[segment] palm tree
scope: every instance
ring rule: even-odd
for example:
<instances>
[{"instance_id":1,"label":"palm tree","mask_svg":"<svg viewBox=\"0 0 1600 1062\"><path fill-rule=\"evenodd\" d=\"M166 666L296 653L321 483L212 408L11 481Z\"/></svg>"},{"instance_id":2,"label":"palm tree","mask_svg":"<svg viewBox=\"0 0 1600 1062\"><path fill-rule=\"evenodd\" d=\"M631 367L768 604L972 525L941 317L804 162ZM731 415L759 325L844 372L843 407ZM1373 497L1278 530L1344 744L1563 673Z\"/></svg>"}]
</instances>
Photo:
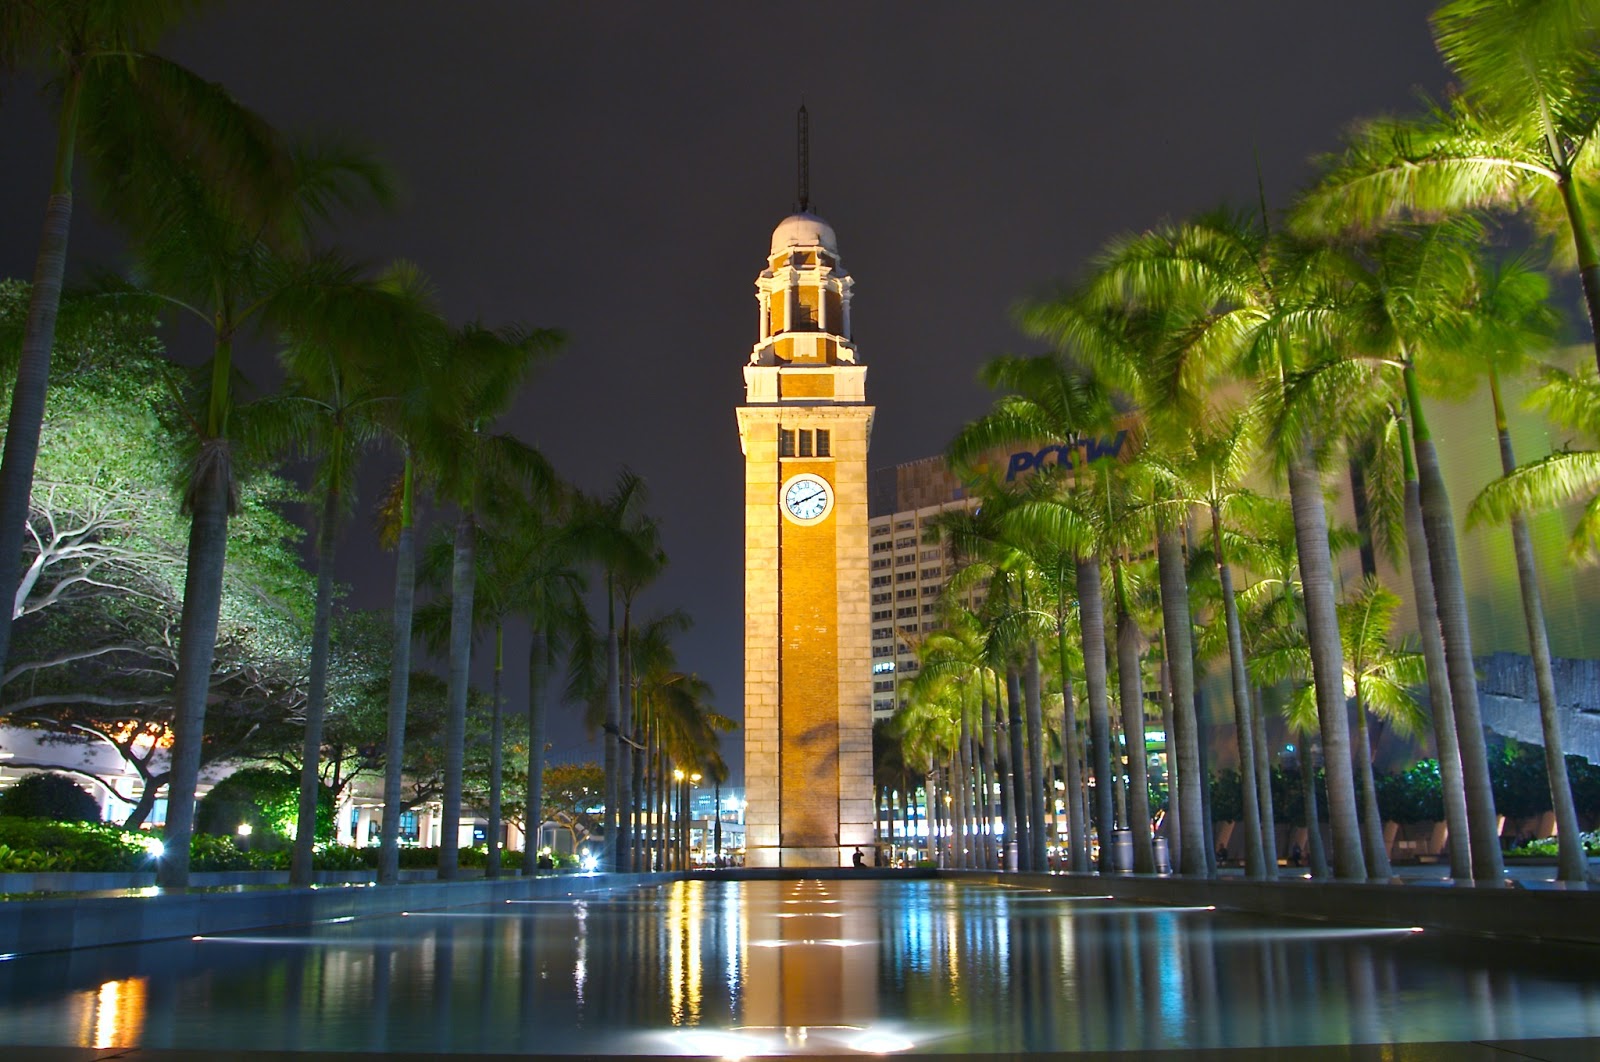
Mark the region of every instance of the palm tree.
<instances>
[{"instance_id":1,"label":"palm tree","mask_svg":"<svg viewBox=\"0 0 1600 1062\"><path fill-rule=\"evenodd\" d=\"M440 880L454 880L458 870L464 748L474 614L477 536L481 523L492 523L511 505L522 505L531 494L537 505L554 497L557 481L545 458L536 450L508 434L490 434L482 429L505 411L536 360L553 352L562 340L560 334L549 330L495 329L472 323L456 332L449 346L448 365L459 365L469 385L450 444L427 456L428 464L436 470L440 491L456 508L450 583L449 666L449 709L445 739L445 773L442 814L444 835L439 862Z\"/></svg>"},{"instance_id":2,"label":"palm tree","mask_svg":"<svg viewBox=\"0 0 1600 1062\"><path fill-rule=\"evenodd\" d=\"M611 870L632 869L633 860L629 818L633 774L631 754L624 772L620 748L625 739L633 750L631 691L625 716L624 693L632 685L623 669L622 642L636 592L658 574L666 562L655 523L643 510L647 497L646 484L637 474L625 468L620 471L611 493L602 499L590 499L583 504L577 521L580 539L603 572L607 614L604 684L584 691L592 704L603 704L606 792L604 865Z\"/></svg>"},{"instance_id":3,"label":"palm tree","mask_svg":"<svg viewBox=\"0 0 1600 1062\"><path fill-rule=\"evenodd\" d=\"M998 446L1047 440L1074 440L1095 433L1110 423L1110 398L1100 384L1059 357L994 359L983 368L981 377L991 388L1008 390L989 414L964 428L948 448L949 459L957 468L970 468ZM1074 478L1078 507L1034 510L1022 505L1010 519L1053 524L1016 529L1023 540L1045 539L1073 556L1090 726L1090 760L1096 780L1095 813L1104 840L1114 820L1111 805L1111 751L1105 642L1107 630L1100 590L1101 564L1099 542L1082 512L1084 508L1098 512L1097 506L1080 504L1086 492L1093 493ZM1136 866L1149 847L1148 820L1145 816L1144 844L1135 843ZM1111 845L1101 844L1101 869L1110 870ZM1140 872L1153 872L1154 856Z\"/></svg>"},{"instance_id":4,"label":"palm tree","mask_svg":"<svg viewBox=\"0 0 1600 1062\"><path fill-rule=\"evenodd\" d=\"M280 185L288 161L273 131L219 87L146 49L199 3L176 0L57 0L51 3L7 3L0 12L0 70L35 62L49 72L59 90L54 163L0 469L0 601L12 599L37 455L73 210L76 160L81 147L118 221L135 221L146 208L130 209L129 196L144 196L143 174L164 170L180 158L199 186L246 203ZM0 670L7 658L12 618L9 610L0 610Z\"/></svg>"},{"instance_id":5,"label":"palm tree","mask_svg":"<svg viewBox=\"0 0 1600 1062\"><path fill-rule=\"evenodd\" d=\"M1575 498L1590 494L1572 538L1569 554L1578 561L1593 555L1600 534L1600 450L1563 449L1521 466L1515 464L1497 374L1490 376L1504 475L1484 488L1469 508L1469 524L1484 520L1511 523L1524 595L1524 609L1535 667L1547 771L1557 818L1559 873L1562 881L1586 881L1586 867L1568 778L1549 661L1549 651L1525 514L1566 504ZM1575 375L1547 368L1544 382L1529 398L1558 425L1600 439L1600 388L1589 373Z\"/></svg>"},{"instance_id":6,"label":"palm tree","mask_svg":"<svg viewBox=\"0 0 1600 1062\"><path fill-rule=\"evenodd\" d=\"M1276 466L1286 476L1292 508L1323 749L1330 762L1347 762L1351 753L1326 510L1319 461L1325 459L1334 426L1322 416L1340 405L1288 402L1300 385L1304 364L1326 352L1340 323L1329 304L1326 254L1269 234L1264 223L1225 213L1215 213L1126 240L1109 248L1088 291L1088 300L1113 314L1130 303L1140 312L1157 314L1153 323L1133 318L1132 342L1112 343L1087 331L1087 350L1105 350L1105 368L1144 381L1154 422L1181 426L1231 378L1255 383L1258 413L1267 425L1263 439ZM1344 771L1332 771L1328 781L1335 868L1340 879L1365 879L1353 781ZM1183 668L1179 644L1171 643L1175 691ZM1136 342L1153 331L1167 339L1147 345ZM1147 351L1146 359L1113 356L1131 349ZM1174 570L1163 584L1177 587L1182 577ZM1174 613L1171 633L1184 633Z\"/></svg>"},{"instance_id":7,"label":"palm tree","mask_svg":"<svg viewBox=\"0 0 1600 1062\"><path fill-rule=\"evenodd\" d=\"M1210 518L1212 555L1224 617L1242 787L1245 794L1258 793L1254 748L1251 687L1228 547L1229 537L1224 530L1224 510L1249 497L1242 484L1256 458L1252 422L1240 413L1219 415L1190 429L1187 446L1173 460L1159 454L1147 455L1146 464L1170 481L1179 497L1204 507ZM1276 852L1270 836L1264 836L1259 800L1243 799L1247 875L1253 878L1275 876Z\"/></svg>"},{"instance_id":8,"label":"palm tree","mask_svg":"<svg viewBox=\"0 0 1600 1062\"><path fill-rule=\"evenodd\" d=\"M1600 366L1600 261L1585 210L1600 169L1600 84L1594 76L1594 51L1600 43L1600 15L1590 0L1451 0L1433 14L1435 42L1460 87L1460 94L1418 121L1375 120L1358 130L1343 155L1332 161L1320 184L1301 199L1295 223L1308 232L1370 227L1409 217L1429 218L1487 209L1512 209L1524 212L1543 233L1566 232L1582 284Z\"/></svg>"},{"instance_id":9,"label":"palm tree","mask_svg":"<svg viewBox=\"0 0 1600 1062\"><path fill-rule=\"evenodd\" d=\"M1490 883L1504 879L1480 710L1465 591L1457 550L1452 507L1422 401L1420 372L1432 370L1436 362L1452 358L1469 326L1476 275L1475 251L1480 229L1469 221L1448 224L1401 227L1382 233L1344 258L1349 288L1336 294L1332 301L1348 332L1350 351L1359 360L1398 370L1411 430L1411 442L1418 480L1418 501L1444 651L1467 804L1474 879ZM1360 392L1372 396L1383 381L1361 366ZM1332 359L1338 390L1350 391L1346 365ZM1312 396L1327 390L1327 384L1306 389Z\"/></svg>"},{"instance_id":10,"label":"palm tree","mask_svg":"<svg viewBox=\"0 0 1600 1062\"><path fill-rule=\"evenodd\" d=\"M134 232L133 248L143 287L158 299L204 323L213 337L212 357L188 415L192 463L182 507L192 517L174 703L174 745L161 881L168 886L186 886L194 800L220 603L230 515L235 507L234 440L243 428L244 443L261 445L262 436L252 436L250 421L237 418L233 343L246 329L284 325L299 304L305 275L297 259L311 223L339 204L387 196L383 174L361 154L295 152L279 197L263 202L235 203L218 196L187 171L148 174L142 192L147 209Z\"/></svg>"},{"instance_id":11,"label":"palm tree","mask_svg":"<svg viewBox=\"0 0 1600 1062\"><path fill-rule=\"evenodd\" d=\"M395 391L435 347L436 316L414 270L402 266L369 283L352 266L325 256L308 269L297 290L281 297L287 317L286 344L279 353L288 377L285 394L272 402L286 412L298 451L316 461L315 489L321 496L316 546L317 573L298 818L290 881L301 886L311 884L322 733L327 695L335 545L339 523L354 500L354 488L361 455L382 435L384 407L395 401Z\"/></svg>"},{"instance_id":12,"label":"palm tree","mask_svg":"<svg viewBox=\"0 0 1600 1062\"><path fill-rule=\"evenodd\" d=\"M523 819L527 837L523 855L523 874L532 875L538 866L535 840L542 816L542 790L547 717L546 678L562 651L577 641L590 624L583 596L586 586L581 570L581 550L569 523L561 518L570 516L570 500L559 514L548 514L534 505L526 508L508 530L514 561L509 574L509 597L515 612L529 624L527 727L528 731L528 785Z\"/></svg>"}]
</instances>

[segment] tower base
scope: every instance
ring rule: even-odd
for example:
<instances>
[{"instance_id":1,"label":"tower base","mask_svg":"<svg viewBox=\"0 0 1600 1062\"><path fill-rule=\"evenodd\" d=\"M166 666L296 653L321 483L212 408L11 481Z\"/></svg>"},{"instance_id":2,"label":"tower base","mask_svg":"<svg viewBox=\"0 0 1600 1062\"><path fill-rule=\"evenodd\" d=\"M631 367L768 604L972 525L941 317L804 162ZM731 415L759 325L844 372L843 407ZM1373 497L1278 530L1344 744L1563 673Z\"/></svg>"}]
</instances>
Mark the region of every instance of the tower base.
<instances>
[{"instance_id":1,"label":"tower base","mask_svg":"<svg viewBox=\"0 0 1600 1062\"><path fill-rule=\"evenodd\" d=\"M767 868L852 867L855 846L817 847L766 847L754 848L746 846L745 866ZM870 864L872 859L870 849L862 848Z\"/></svg>"}]
</instances>

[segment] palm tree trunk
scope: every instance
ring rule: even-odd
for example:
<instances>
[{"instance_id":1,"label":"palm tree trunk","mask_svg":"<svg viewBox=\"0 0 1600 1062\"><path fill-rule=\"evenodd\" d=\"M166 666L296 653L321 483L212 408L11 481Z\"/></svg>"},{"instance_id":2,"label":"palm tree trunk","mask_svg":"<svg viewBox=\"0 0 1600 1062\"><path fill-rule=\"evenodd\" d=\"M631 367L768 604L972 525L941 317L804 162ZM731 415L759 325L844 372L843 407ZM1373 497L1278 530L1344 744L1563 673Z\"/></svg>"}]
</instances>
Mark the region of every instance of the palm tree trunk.
<instances>
[{"instance_id":1,"label":"palm tree trunk","mask_svg":"<svg viewBox=\"0 0 1600 1062\"><path fill-rule=\"evenodd\" d=\"M619 778L619 745L621 706L620 695L620 668L618 634L614 614L614 597L611 577L607 576L608 631L607 639L606 703L604 721L604 762L605 806L603 816L603 858L600 865L606 870L615 872L624 869L618 844L620 783Z\"/></svg>"},{"instance_id":2,"label":"palm tree trunk","mask_svg":"<svg viewBox=\"0 0 1600 1062\"><path fill-rule=\"evenodd\" d=\"M970 763L968 753L969 723L965 710L961 714L956 753L952 758L953 777L952 788L952 814L955 855L954 864L961 869L970 869L969 819Z\"/></svg>"},{"instance_id":3,"label":"palm tree trunk","mask_svg":"<svg viewBox=\"0 0 1600 1062\"><path fill-rule=\"evenodd\" d=\"M1260 820L1262 824L1262 842L1266 876L1269 881L1278 877L1278 852L1276 844L1275 812L1272 791L1271 766L1264 713L1260 687L1253 687L1251 692L1252 732L1252 757L1255 765L1256 795Z\"/></svg>"},{"instance_id":4,"label":"palm tree trunk","mask_svg":"<svg viewBox=\"0 0 1600 1062\"><path fill-rule=\"evenodd\" d=\"M1000 869L1002 864L997 846L994 825L997 816L995 783L997 778L995 756L994 708L987 694L987 684L982 670L977 673L980 696L982 739L979 746L983 783L981 806L984 818L985 865L989 869Z\"/></svg>"},{"instance_id":5,"label":"palm tree trunk","mask_svg":"<svg viewBox=\"0 0 1600 1062\"><path fill-rule=\"evenodd\" d=\"M1241 804L1244 816L1246 873L1251 878L1266 878L1267 870L1260 809L1254 797L1257 791L1251 706L1250 684L1246 668L1242 634L1232 578L1223 538L1220 508L1214 504L1210 506L1216 564L1223 601L1228 640L1236 732L1241 778Z\"/></svg>"},{"instance_id":6,"label":"palm tree trunk","mask_svg":"<svg viewBox=\"0 0 1600 1062\"><path fill-rule=\"evenodd\" d=\"M1029 815L1030 805L1025 773L1026 765L1023 699L1020 672L1016 665L1007 665L1007 695L1011 772L1015 817L1014 821L1018 866L1022 870L1032 870Z\"/></svg>"},{"instance_id":7,"label":"palm tree trunk","mask_svg":"<svg viewBox=\"0 0 1600 1062\"><path fill-rule=\"evenodd\" d=\"M306 711L296 835L292 853L290 884L304 886L312 884L318 798L320 794L320 759L325 718L333 596L333 570L340 494L335 486L325 490L317 540L317 573ZM334 446L342 446L342 441L335 436Z\"/></svg>"},{"instance_id":8,"label":"palm tree trunk","mask_svg":"<svg viewBox=\"0 0 1600 1062\"><path fill-rule=\"evenodd\" d=\"M413 464L408 452L403 470L400 531L397 539L392 651L387 723L383 813L378 880L380 884L395 884L398 880L399 831L406 721L408 704L415 583L413 508Z\"/></svg>"},{"instance_id":9,"label":"palm tree trunk","mask_svg":"<svg viewBox=\"0 0 1600 1062\"><path fill-rule=\"evenodd\" d=\"M1558 183L1574 240L1578 270L1583 288L1592 337L1595 347L1597 368L1600 368L1600 256L1597 252L1585 219L1577 187L1568 171Z\"/></svg>"},{"instance_id":10,"label":"palm tree trunk","mask_svg":"<svg viewBox=\"0 0 1600 1062\"><path fill-rule=\"evenodd\" d=\"M1404 491L1405 522L1409 562L1421 642L1427 673L1431 715L1434 726L1444 812L1447 825L1452 878L1465 882L1472 878L1471 841L1458 738L1431 571L1422 520L1420 496L1409 440L1403 439L1401 445L1407 479Z\"/></svg>"},{"instance_id":11,"label":"palm tree trunk","mask_svg":"<svg viewBox=\"0 0 1600 1062\"><path fill-rule=\"evenodd\" d=\"M1144 742L1144 712L1138 627L1129 610L1121 562L1115 558L1112 563L1116 611L1119 696L1126 751L1128 783L1126 821L1132 835L1134 873L1155 873L1147 765ZM1100 848L1099 870L1109 874L1114 868L1112 860L1112 834L1116 825L1110 814L1110 804L1118 780L1112 776L1109 762L1104 781L1097 781L1097 789L1103 784L1109 791L1103 796L1097 793ZM1087 632L1085 646L1086 670L1089 653ZM1110 741L1108 732L1106 743L1109 761Z\"/></svg>"},{"instance_id":12,"label":"palm tree trunk","mask_svg":"<svg viewBox=\"0 0 1600 1062\"><path fill-rule=\"evenodd\" d=\"M1510 525L1539 704L1547 774L1555 814L1558 845L1558 880L1575 883L1587 880L1587 861L1579 830L1565 759L1550 651L1532 540L1525 516L1520 512L1512 514ZM1503 473L1508 476L1515 471L1516 463L1501 396L1498 374L1491 370L1489 376Z\"/></svg>"},{"instance_id":13,"label":"palm tree trunk","mask_svg":"<svg viewBox=\"0 0 1600 1062\"><path fill-rule=\"evenodd\" d=\"M475 548L476 526L471 512L463 511L457 520L453 555L444 778L442 800L441 846L438 864L439 880L455 880L458 876L460 823L462 814L466 716L471 666L473 602L475 590Z\"/></svg>"},{"instance_id":14,"label":"palm tree trunk","mask_svg":"<svg viewBox=\"0 0 1600 1062\"><path fill-rule=\"evenodd\" d=\"M1177 760L1174 746L1175 716L1167 655L1164 645L1159 674L1159 694L1162 711L1163 732L1166 737L1167 765L1167 817L1162 829L1168 840L1170 866L1175 873L1181 865L1182 841L1182 813L1178 796L1180 780Z\"/></svg>"},{"instance_id":15,"label":"palm tree trunk","mask_svg":"<svg viewBox=\"0 0 1600 1062\"><path fill-rule=\"evenodd\" d=\"M528 735L527 781L524 814L524 833L523 874L530 877L537 871L538 845L543 819L543 778L546 735L546 710L544 694L544 665L549 651L547 638L536 629L531 636L528 659L528 690L527 713Z\"/></svg>"},{"instance_id":16,"label":"palm tree trunk","mask_svg":"<svg viewBox=\"0 0 1600 1062\"><path fill-rule=\"evenodd\" d=\"M19 570L15 560L21 556L44 413L56 322L63 282L73 204L72 181L77 131L84 74L79 63L65 81L59 111L54 169L35 268L0 465L0 573L0 667L0 674L6 670Z\"/></svg>"},{"instance_id":17,"label":"palm tree trunk","mask_svg":"<svg viewBox=\"0 0 1600 1062\"><path fill-rule=\"evenodd\" d=\"M1319 727L1325 763L1329 765L1326 775L1335 874L1340 880L1363 881L1367 877L1359 833L1351 765L1348 713L1343 687L1343 656L1338 623L1324 499L1320 477L1305 456L1297 456L1289 463L1288 478L1318 713Z\"/></svg>"},{"instance_id":18,"label":"palm tree trunk","mask_svg":"<svg viewBox=\"0 0 1600 1062\"><path fill-rule=\"evenodd\" d=\"M618 812L616 850L618 869L630 872L638 870L634 849L635 777L639 767L637 751L630 741L636 739L634 732L634 696L631 653L631 597L625 596L619 650L619 713L617 724L619 729L618 752L617 804Z\"/></svg>"},{"instance_id":19,"label":"palm tree trunk","mask_svg":"<svg viewBox=\"0 0 1600 1062\"><path fill-rule=\"evenodd\" d=\"M1058 651L1063 697L1063 716L1061 729L1063 744L1062 754L1068 815L1068 851L1067 868L1075 872L1086 872L1090 869L1087 844L1087 829L1080 794L1083 788L1081 764L1081 740L1076 718L1076 708L1068 662L1068 635L1065 617L1065 600L1058 604L1060 619L1058 626Z\"/></svg>"},{"instance_id":20,"label":"palm tree trunk","mask_svg":"<svg viewBox=\"0 0 1600 1062\"><path fill-rule=\"evenodd\" d=\"M1094 554L1077 558L1075 581L1079 604L1080 631L1084 660L1086 690L1089 712L1090 755L1095 783L1093 794L1093 814L1102 838L1108 837L1114 821L1112 807L1114 789L1113 780L1106 652L1106 619L1104 607L1100 558ZM1102 844L1101 871L1109 870L1107 848ZM1146 838L1148 842L1148 801L1146 801ZM1135 834L1136 864L1139 842Z\"/></svg>"},{"instance_id":21,"label":"palm tree trunk","mask_svg":"<svg viewBox=\"0 0 1600 1062\"><path fill-rule=\"evenodd\" d=\"M202 758L205 718L220 610L227 543L232 478L229 448L225 438L207 441L190 495L192 511L174 698L174 739L164 839L165 852L158 868L158 883L164 887L187 887L197 784Z\"/></svg>"},{"instance_id":22,"label":"palm tree trunk","mask_svg":"<svg viewBox=\"0 0 1600 1062\"><path fill-rule=\"evenodd\" d=\"M491 689L490 779L485 878L499 878L501 870L503 771L504 722L502 700L504 657L504 623L497 620L495 628L495 653Z\"/></svg>"},{"instance_id":23,"label":"palm tree trunk","mask_svg":"<svg viewBox=\"0 0 1600 1062\"><path fill-rule=\"evenodd\" d=\"M1504 869L1480 712L1468 614L1455 539L1454 521L1446 488L1422 408L1414 369L1408 365L1404 373L1411 414L1423 528L1427 544L1462 762L1464 789L1466 794L1474 881L1485 883L1503 883Z\"/></svg>"},{"instance_id":24,"label":"palm tree trunk","mask_svg":"<svg viewBox=\"0 0 1600 1062\"><path fill-rule=\"evenodd\" d=\"M1302 735L1302 741L1300 758L1304 803L1305 822L1307 830L1307 859L1314 879L1326 879L1329 875L1329 869L1320 829L1320 816L1315 784L1315 773L1310 735Z\"/></svg>"},{"instance_id":25,"label":"palm tree trunk","mask_svg":"<svg viewBox=\"0 0 1600 1062\"><path fill-rule=\"evenodd\" d=\"M1201 769L1195 708L1191 623L1181 541L1174 527L1157 533L1157 556L1164 628L1172 686L1180 784L1178 792L1181 816L1183 858L1180 872L1195 877L1210 877L1205 838ZM1143 751L1134 747L1142 742L1142 734L1127 736L1130 758Z\"/></svg>"},{"instance_id":26,"label":"palm tree trunk","mask_svg":"<svg viewBox=\"0 0 1600 1062\"><path fill-rule=\"evenodd\" d=\"M1388 879L1392 873L1384 836L1384 825L1377 801L1373 768L1368 715L1359 682L1355 694L1355 708L1357 724L1356 750L1357 754L1356 767L1361 787L1364 851L1370 877L1382 880Z\"/></svg>"},{"instance_id":27,"label":"palm tree trunk","mask_svg":"<svg viewBox=\"0 0 1600 1062\"><path fill-rule=\"evenodd\" d=\"M1030 846L1030 868L1038 872L1048 869L1047 847L1049 839L1045 823L1046 793L1046 775L1044 763L1044 740L1041 695L1041 679L1037 639L1030 639L1024 681L1028 729L1029 754Z\"/></svg>"},{"instance_id":28,"label":"palm tree trunk","mask_svg":"<svg viewBox=\"0 0 1600 1062\"><path fill-rule=\"evenodd\" d=\"M1016 851L1015 857L1020 865L1021 853L1017 816L1016 793L1013 749L1015 744L1010 738L1015 727L1010 717L1014 716L1014 711L1008 711L1007 718L1000 718L1000 706L1002 702L1001 679L997 670L995 674L997 725L996 747L998 760L997 767L997 779L1000 787L1003 817L1003 840L1005 845L1001 853L1001 868L1009 870L1018 868L1011 865L1009 852ZM1010 709L1015 709L1017 700L1008 697Z\"/></svg>"}]
</instances>

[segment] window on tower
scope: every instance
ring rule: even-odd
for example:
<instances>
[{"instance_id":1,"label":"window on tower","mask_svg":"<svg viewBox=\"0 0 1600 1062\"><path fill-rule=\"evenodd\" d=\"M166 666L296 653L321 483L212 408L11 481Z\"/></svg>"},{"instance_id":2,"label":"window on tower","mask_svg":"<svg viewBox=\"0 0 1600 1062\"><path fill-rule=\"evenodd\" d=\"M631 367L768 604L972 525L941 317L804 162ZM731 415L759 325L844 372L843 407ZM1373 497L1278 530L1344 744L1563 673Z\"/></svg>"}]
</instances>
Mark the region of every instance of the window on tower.
<instances>
[{"instance_id":1,"label":"window on tower","mask_svg":"<svg viewBox=\"0 0 1600 1062\"><path fill-rule=\"evenodd\" d=\"M799 432L799 456L804 457L809 457L813 456L814 434L812 430L808 429L801 429Z\"/></svg>"},{"instance_id":2,"label":"window on tower","mask_svg":"<svg viewBox=\"0 0 1600 1062\"><path fill-rule=\"evenodd\" d=\"M795 457L795 438L796 432L792 429L779 429L779 457Z\"/></svg>"},{"instance_id":3,"label":"window on tower","mask_svg":"<svg viewBox=\"0 0 1600 1062\"><path fill-rule=\"evenodd\" d=\"M816 456L821 457L831 457L831 435L829 430L819 428L816 432Z\"/></svg>"}]
</instances>

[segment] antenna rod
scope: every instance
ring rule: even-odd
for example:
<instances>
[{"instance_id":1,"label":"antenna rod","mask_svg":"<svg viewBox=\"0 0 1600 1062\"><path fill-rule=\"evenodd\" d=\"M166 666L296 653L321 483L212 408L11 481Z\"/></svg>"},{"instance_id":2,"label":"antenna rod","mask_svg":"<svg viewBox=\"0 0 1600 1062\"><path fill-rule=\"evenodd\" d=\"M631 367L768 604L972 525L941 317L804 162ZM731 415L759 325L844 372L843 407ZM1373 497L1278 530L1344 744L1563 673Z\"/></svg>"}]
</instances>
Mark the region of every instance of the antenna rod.
<instances>
[{"instance_id":1,"label":"antenna rod","mask_svg":"<svg viewBox=\"0 0 1600 1062\"><path fill-rule=\"evenodd\" d=\"M802 102L797 115L798 167L798 196L800 212L807 212L809 208L809 122L807 109Z\"/></svg>"}]
</instances>

